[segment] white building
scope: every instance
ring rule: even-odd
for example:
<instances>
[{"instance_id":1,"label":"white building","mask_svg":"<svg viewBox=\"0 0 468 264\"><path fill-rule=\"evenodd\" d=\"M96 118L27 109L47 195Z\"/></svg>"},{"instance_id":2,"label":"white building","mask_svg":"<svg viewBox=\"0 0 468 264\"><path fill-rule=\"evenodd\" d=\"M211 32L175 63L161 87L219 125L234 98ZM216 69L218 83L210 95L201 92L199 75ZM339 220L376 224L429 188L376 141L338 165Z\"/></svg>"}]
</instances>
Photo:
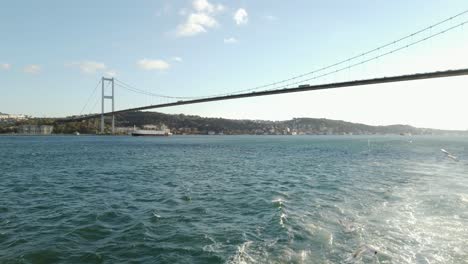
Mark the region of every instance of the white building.
<instances>
[{"instance_id":1,"label":"white building","mask_svg":"<svg viewBox=\"0 0 468 264\"><path fill-rule=\"evenodd\" d=\"M24 115L7 114L2 114L4 113L0 114L0 120L24 120L28 118Z\"/></svg>"},{"instance_id":2,"label":"white building","mask_svg":"<svg viewBox=\"0 0 468 264\"><path fill-rule=\"evenodd\" d=\"M19 127L19 132L20 134L33 135L48 135L52 133L53 131L53 126L47 125L23 125Z\"/></svg>"},{"instance_id":3,"label":"white building","mask_svg":"<svg viewBox=\"0 0 468 264\"><path fill-rule=\"evenodd\" d=\"M115 132L119 134L127 134L132 132L136 130L136 128L134 127L115 127Z\"/></svg>"}]
</instances>

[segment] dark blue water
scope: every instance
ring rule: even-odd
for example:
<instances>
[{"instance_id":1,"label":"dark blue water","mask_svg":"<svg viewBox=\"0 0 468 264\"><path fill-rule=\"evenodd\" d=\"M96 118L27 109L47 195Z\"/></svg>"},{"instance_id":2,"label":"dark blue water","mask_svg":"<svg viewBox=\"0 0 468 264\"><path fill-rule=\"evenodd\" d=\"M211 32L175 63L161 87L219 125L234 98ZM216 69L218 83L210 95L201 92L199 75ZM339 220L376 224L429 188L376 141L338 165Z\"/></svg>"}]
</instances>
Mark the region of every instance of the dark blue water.
<instances>
[{"instance_id":1,"label":"dark blue water","mask_svg":"<svg viewBox=\"0 0 468 264\"><path fill-rule=\"evenodd\" d=\"M468 219L468 139L443 137L297 136L179 136L159 138L104 137L0 137L0 263L467 263ZM460 158L458 163L441 152L442 147Z\"/></svg>"}]
</instances>

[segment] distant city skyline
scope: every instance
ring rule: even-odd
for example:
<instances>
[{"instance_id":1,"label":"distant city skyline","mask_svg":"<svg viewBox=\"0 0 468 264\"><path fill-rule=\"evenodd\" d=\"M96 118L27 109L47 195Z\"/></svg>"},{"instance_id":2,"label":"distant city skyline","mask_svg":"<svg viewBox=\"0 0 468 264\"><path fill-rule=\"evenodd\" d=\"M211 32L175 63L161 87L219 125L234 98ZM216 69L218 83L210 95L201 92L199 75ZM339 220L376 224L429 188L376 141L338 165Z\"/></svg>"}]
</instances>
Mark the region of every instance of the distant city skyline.
<instances>
[{"instance_id":1,"label":"distant city skyline","mask_svg":"<svg viewBox=\"0 0 468 264\"><path fill-rule=\"evenodd\" d=\"M315 70L361 53L409 34L468 9L465 1L409 1L374 2L361 0L356 2L330 1L319 3L308 1L281 2L273 1L226 1L189 0L183 1L132 2L122 1L88 1L72 2L50 1L17 1L0 4L0 27L3 37L0 53L0 113L55 117L79 114L102 76L113 77L149 92L175 96L199 96L237 91L285 79ZM296 117L326 118L375 125L406 124L418 127L464 130L468 129L467 113L468 77L452 78L377 85L236 100L160 109L154 111L237 119L287 120ZM314 84L442 70L468 68L468 30L465 26L406 49L351 69L309 82ZM166 102L164 100L135 94L116 87L116 109ZM404 41L403 45L416 41L468 19L468 14ZM99 90L90 100L82 114L100 111ZM383 55L384 49L372 55Z\"/></svg>"}]
</instances>

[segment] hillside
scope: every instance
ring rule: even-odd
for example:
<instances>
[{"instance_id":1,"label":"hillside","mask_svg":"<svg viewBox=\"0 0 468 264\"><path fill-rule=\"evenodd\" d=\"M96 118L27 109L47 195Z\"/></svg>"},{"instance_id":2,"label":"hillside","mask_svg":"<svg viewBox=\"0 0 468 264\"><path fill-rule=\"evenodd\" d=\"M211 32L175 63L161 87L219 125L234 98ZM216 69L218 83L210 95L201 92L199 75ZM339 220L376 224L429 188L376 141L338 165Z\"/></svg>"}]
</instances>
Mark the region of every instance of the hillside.
<instances>
[{"instance_id":1,"label":"hillside","mask_svg":"<svg viewBox=\"0 0 468 264\"><path fill-rule=\"evenodd\" d=\"M272 135L282 135L286 134L339 135L351 134L355 135L364 134L391 134L434 135L468 135L468 131L451 131L421 128L418 128L407 125L372 126L368 125L337 120L333 120L321 118L295 118L290 120L280 121L256 120L240 120L220 118L209 118L192 115L176 114L167 114L156 112L131 112L127 113L116 115L116 126L119 133L126 134L131 127L135 126L140 128L144 125L164 125L170 129L173 134L230 134L234 135L243 134ZM54 133L63 134L70 134L75 132L79 132L83 134L89 134L98 133L99 129L100 119L95 119L70 123L57 123L54 118L31 118L27 120L18 121L13 124L0 124L0 133L14 133L19 131L18 127L25 124L44 125L54 125ZM110 122L106 122L106 131L110 133Z\"/></svg>"},{"instance_id":2,"label":"hillside","mask_svg":"<svg viewBox=\"0 0 468 264\"><path fill-rule=\"evenodd\" d=\"M165 114L156 112L132 112L119 115L116 120L118 126L131 126L135 125L140 127L146 124L163 124L167 126L176 134L206 134L210 131L217 133L232 134L290 134L294 132L298 134L411 134L415 135L422 134L467 134L467 131L448 131L432 129L418 128L407 125L373 126L337 120L333 120L321 118L295 118L291 120L281 121L251 120L238 120L219 118L208 118L197 116L180 114L176 115Z\"/></svg>"}]
</instances>

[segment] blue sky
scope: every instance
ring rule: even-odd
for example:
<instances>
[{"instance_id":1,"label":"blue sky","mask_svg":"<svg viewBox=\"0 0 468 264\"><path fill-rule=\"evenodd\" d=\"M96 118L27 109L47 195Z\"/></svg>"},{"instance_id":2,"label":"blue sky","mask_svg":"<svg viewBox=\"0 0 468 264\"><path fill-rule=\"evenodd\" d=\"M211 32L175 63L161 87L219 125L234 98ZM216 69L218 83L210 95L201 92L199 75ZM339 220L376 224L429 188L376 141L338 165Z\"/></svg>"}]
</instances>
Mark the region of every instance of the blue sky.
<instances>
[{"instance_id":1,"label":"blue sky","mask_svg":"<svg viewBox=\"0 0 468 264\"><path fill-rule=\"evenodd\" d=\"M468 4L464 0L441 1L404 0L386 1L270 1L217 1L213 0L155 1L19 1L0 2L0 31L2 35L0 53L0 112L29 114L35 116L62 116L80 113L102 75L113 76L135 87L155 93L177 96L198 96L231 92L273 82L311 71L366 51L411 33L468 9ZM282 120L294 117L322 117L378 125L401 123L424 127L455 129L468 129L467 113L468 77L372 86L218 102L157 110L168 113L181 113L215 117ZM468 24L403 51L310 83L319 83L468 67ZM119 109L169 101L131 93L116 87L116 108ZM468 19L468 14L400 43L405 45ZM97 112L99 107L97 92L85 108L84 113Z\"/></svg>"}]
</instances>

